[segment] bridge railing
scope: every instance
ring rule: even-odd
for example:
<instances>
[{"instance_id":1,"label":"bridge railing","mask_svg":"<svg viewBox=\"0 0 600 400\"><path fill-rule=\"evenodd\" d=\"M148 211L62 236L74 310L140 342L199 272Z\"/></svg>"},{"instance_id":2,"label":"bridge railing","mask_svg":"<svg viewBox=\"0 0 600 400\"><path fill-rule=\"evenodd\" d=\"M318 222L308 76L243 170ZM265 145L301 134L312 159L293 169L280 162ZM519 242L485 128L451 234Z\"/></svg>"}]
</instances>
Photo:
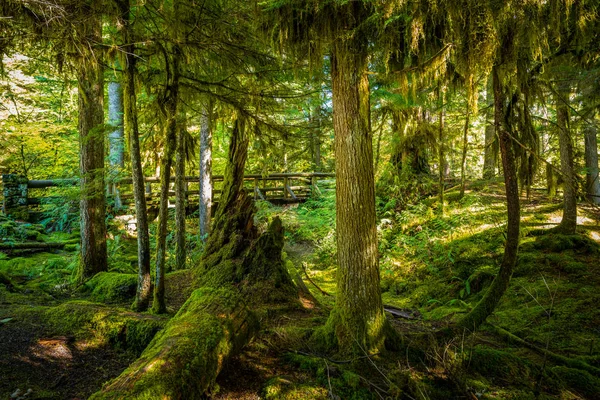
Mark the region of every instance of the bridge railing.
<instances>
[{"instance_id":1,"label":"bridge railing","mask_svg":"<svg viewBox=\"0 0 600 400\"><path fill-rule=\"evenodd\" d=\"M253 195L255 200L265 200L280 204L287 203L301 202L314 193L319 193L318 180L336 177L334 173L311 172L309 173L275 173L267 175L255 174L247 174L244 178L244 188ZM52 195L51 188L70 187L79 185L79 179L30 180L16 175L2 175L3 190L2 209L3 213L21 219L28 219L32 207L38 206L47 202L60 201L61 197ZM109 183L108 196L114 198L118 197L118 202L125 206L133 203L132 178L122 178ZM188 203L197 202L199 197L199 178L195 176L185 176L186 187L185 196ZM146 177L144 180L146 188L146 197L149 203L158 202L160 177ZM224 175L213 175L213 201L218 202L218 198L222 190ZM171 188L168 195L173 199L175 192ZM175 182L175 177L171 177L171 182ZM36 196L31 196L31 191L35 192Z\"/></svg>"}]
</instances>

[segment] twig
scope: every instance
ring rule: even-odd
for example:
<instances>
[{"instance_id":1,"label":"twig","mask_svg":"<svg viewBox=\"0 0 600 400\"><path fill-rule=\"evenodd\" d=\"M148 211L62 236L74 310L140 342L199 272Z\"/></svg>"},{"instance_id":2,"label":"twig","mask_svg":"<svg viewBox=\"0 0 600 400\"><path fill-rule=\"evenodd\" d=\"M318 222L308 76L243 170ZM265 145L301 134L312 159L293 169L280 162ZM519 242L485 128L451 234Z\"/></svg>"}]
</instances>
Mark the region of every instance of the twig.
<instances>
[{"instance_id":1,"label":"twig","mask_svg":"<svg viewBox=\"0 0 600 400\"><path fill-rule=\"evenodd\" d=\"M320 288L310 277L307 272L305 263L304 262L300 265L302 265L302 268L306 276L308 281L324 295L327 296L331 297L333 296L329 293Z\"/></svg>"}]
</instances>

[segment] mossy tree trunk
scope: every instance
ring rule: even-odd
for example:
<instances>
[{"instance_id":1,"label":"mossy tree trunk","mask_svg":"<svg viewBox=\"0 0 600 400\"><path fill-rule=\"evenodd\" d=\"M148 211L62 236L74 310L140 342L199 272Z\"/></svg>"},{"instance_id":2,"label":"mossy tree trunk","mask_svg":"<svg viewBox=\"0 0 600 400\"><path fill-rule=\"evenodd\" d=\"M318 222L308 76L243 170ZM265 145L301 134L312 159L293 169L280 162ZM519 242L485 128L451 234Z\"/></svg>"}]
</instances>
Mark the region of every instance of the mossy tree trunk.
<instances>
[{"instance_id":1,"label":"mossy tree trunk","mask_svg":"<svg viewBox=\"0 0 600 400\"><path fill-rule=\"evenodd\" d=\"M573 144L569 124L569 106L567 102L569 101L570 89L568 84L561 84L555 96L560 153L561 169L563 177L563 217L557 230L566 234L575 234L577 223L577 193L576 189L577 185L574 168Z\"/></svg>"},{"instance_id":2,"label":"mossy tree trunk","mask_svg":"<svg viewBox=\"0 0 600 400\"><path fill-rule=\"evenodd\" d=\"M372 141L370 122L367 43L357 35L350 37L341 34L332 46L331 72L333 99L333 118L335 137L336 175L336 221L338 262L336 303L327 324L335 333L338 348L358 352L384 348L386 321L381 299L376 222Z\"/></svg>"},{"instance_id":3,"label":"mossy tree trunk","mask_svg":"<svg viewBox=\"0 0 600 400\"><path fill-rule=\"evenodd\" d=\"M199 179L200 183L199 196L199 217L200 237L202 241L205 241L210 231L210 226L212 207L212 194L213 190L212 177L212 128L213 106L211 100L207 100L207 104L203 108L201 117L200 140L200 162Z\"/></svg>"},{"instance_id":4,"label":"mossy tree trunk","mask_svg":"<svg viewBox=\"0 0 600 400\"><path fill-rule=\"evenodd\" d=\"M506 193L508 218L505 248L500 270L488 290L480 301L457 325L458 329L476 330L487 318L493 312L509 285L518 254L520 225L520 211L518 181L515 158L511 134L508 130L510 125L504 123L506 116L505 104L506 98L500 80L498 66L494 66L493 71L495 130L498 134Z\"/></svg>"},{"instance_id":5,"label":"mossy tree trunk","mask_svg":"<svg viewBox=\"0 0 600 400\"><path fill-rule=\"evenodd\" d=\"M584 129L585 145L586 180L587 195L590 202L594 204L600 205L600 180L598 160L597 129L595 125L588 124ZM595 111L591 116L592 123L595 123Z\"/></svg>"},{"instance_id":6,"label":"mossy tree trunk","mask_svg":"<svg viewBox=\"0 0 600 400\"><path fill-rule=\"evenodd\" d=\"M547 192L548 196L551 200L555 198L557 193L558 177L554 170L553 166L551 164L547 164L546 167L546 172Z\"/></svg>"},{"instance_id":7,"label":"mossy tree trunk","mask_svg":"<svg viewBox=\"0 0 600 400\"><path fill-rule=\"evenodd\" d=\"M164 277L165 273L167 224L168 220L169 186L173 155L175 151L178 126L177 122L179 102L179 49L173 44L169 52L165 51L165 60L167 80L162 99L159 100L164 122L165 140L164 153L160 163L160 201L156 245L156 271L154 293L154 299L152 308L155 313L166 313Z\"/></svg>"},{"instance_id":8,"label":"mossy tree trunk","mask_svg":"<svg viewBox=\"0 0 600 400\"><path fill-rule=\"evenodd\" d=\"M175 171L176 177L175 183L176 211L176 229L175 233L176 239L176 264L175 268L179 270L186 268L186 194L185 171L186 148L185 139L186 132L185 113L181 112L181 123L177 126L176 149Z\"/></svg>"},{"instance_id":9,"label":"mossy tree trunk","mask_svg":"<svg viewBox=\"0 0 600 400\"><path fill-rule=\"evenodd\" d=\"M121 82L111 80L108 84L108 122L111 126L113 130L109 134L109 162L110 166L109 175L109 193L114 200L114 205L115 209L119 210L122 206L118 185L115 182L118 178L124 166L124 138L123 115L123 91Z\"/></svg>"},{"instance_id":10,"label":"mossy tree trunk","mask_svg":"<svg viewBox=\"0 0 600 400\"><path fill-rule=\"evenodd\" d=\"M80 164L81 186L80 214L81 234L81 257L78 276L80 281L86 280L99 272L107 271L107 256L105 210L106 204L104 190L104 88L103 66L99 60L100 54L87 54L86 50L77 63L78 101L78 124L80 147ZM80 35L91 44L102 42L102 23L99 16L91 14L82 26Z\"/></svg>"},{"instance_id":11,"label":"mossy tree trunk","mask_svg":"<svg viewBox=\"0 0 600 400\"><path fill-rule=\"evenodd\" d=\"M445 214L444 213L444 195L445 187L444 183L445 175L445 169L446 163L445 156L444 133L444 91L440 84L438 84L439 117L438 151L439 171L438 181L439 187L439 203L440 201L439 210L441 215Z\"/></svg>"},{"instance_id":12,"label":"mossy tree trunk","mask_svg":"<svg viewBox=\"0 0 600 400\"><path fill-rule=\"evenodd\" d=\"M216 212L215 219L200 266L196 269L199 286L179 311L143 352L140 358L119 376L90 398L95 399L114 399L118 398L137 399L161 398L166 399L201 399L210 393L218 374L228 358L238 353L259 329L258 320L250 309L270 305L280 307L283 303L295 308L298 304L297 289L286 271L281 254L283 243L283 230L280 219L276 218L265 233L259 237L253 225L253 204L251 199L243 190L243 174L248 145L243 121L237 120L234 126L224 184L223 198Z\"/></svg>"},{"instance_id":13,"label":"mossy tree trunk","mask_svg":"<svg viewBox=\"0 0 600 400\"><path fill-rule=\"evenodd\" d=\"M135 206L137 233L138 275L138 281L135 301L132 307L137 311L144 311L148 308L152 295L151 286L150 243L143 171L142 166L139 136L136 81L136 52L133 35L133 23L130 6L130 0L121 0L117 3L121 17L120 23L124 48L122 59L123 71L124 130L128 141L132 172L133 191Z\"/></svg>"},{"instance_id":14,"label":"mossy tree trunk","mask_svg":"<svg viewBox=\"0 0 600 400\"><path fill-rule=\"evenodd\" d=\"M487 87L486 96L486 102L487 108L486 112L485 133L484 163L483 172L483 179L490 179L496 176L496 167L498 163L498 142L496 134L494 119L494 102L493 79L491 75L490 75Z\"/></svg>"},{"instance_id":15,"label":"mossy tree trunk","mask_svg":"<svg viewBox=\"0 0 600 400\"><path fill-rule=\"evenodd\" d=\"M469 98L466 101L466 112L463 139L463 145L461 163L461 178L460 197L464 197L466 181L465 183L466 169L466 164L468 148L468 137L470 121L470 111Z\"/></svg>"}]
</instances>

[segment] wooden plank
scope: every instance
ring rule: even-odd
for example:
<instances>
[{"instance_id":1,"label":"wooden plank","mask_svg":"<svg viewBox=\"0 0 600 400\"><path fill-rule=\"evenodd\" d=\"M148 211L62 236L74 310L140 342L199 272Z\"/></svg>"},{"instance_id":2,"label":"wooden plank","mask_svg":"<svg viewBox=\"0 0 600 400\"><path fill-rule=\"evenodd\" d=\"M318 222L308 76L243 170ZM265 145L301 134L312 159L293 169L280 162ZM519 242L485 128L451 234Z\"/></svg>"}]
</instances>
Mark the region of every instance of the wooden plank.
<instances>
[{"instance_id":1,"label":"wooden plank","mask_svg":"<svg viewBox=\"0 0 600 400\"><path fill-rule=\"evenodd\" d=\"M265 196L263 194L258 186L256 186L255 189L255 201L257 196L262 200L266 200Z\"/></svg>"},{"instance_id":2,"label":"wooden plank","mask_svg":"<svg viewBox=\"0 0 600 400\"><path fill-rule=\"evenodd\" d=\"M290 186L288 185L286 185L285 188L286 188L286 192L293 198L291 199L297 200L297 197ZM286 197L288 197L287 195Z\"/></svg>"}]
</instances>

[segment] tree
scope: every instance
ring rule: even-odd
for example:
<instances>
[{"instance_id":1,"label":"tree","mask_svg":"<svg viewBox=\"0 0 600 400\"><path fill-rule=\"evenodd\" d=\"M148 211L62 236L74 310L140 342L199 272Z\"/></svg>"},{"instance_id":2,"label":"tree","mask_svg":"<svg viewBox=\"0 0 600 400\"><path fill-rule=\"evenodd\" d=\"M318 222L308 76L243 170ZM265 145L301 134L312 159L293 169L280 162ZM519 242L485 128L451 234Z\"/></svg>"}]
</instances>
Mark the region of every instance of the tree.
<instances>
[{"instance_id":1,"label":"tree","mask_svg":"<svg viewBox=\"0 0 600 400\"><path fill-rule=\"evenodd\" d=\"M81 187L80 216L81 220L81 258L78 276L81 281L88 279L97 273L107 270L107 251L106 238L104 180L104 80L101 53L93 50L96 44L102 42L102 25L101 18L98 12L88 4L83 4L79 32L84 41L83 54L77 55L77 74L79 107L80 163Z\"/></svg>"},{"instance_id":2,"label":"tree","mask_svg":"<svg viewBox=\"0 0 600 400\"><path fill-rule=\"evenodd\" d=\"M114 196L115 208L118 209L122 206L118 187L113 181L120 176L120 172L124 166L124 139L123 116L123 92L121 83L115 80L111 80L108 84L108 123L113 129L109 134L109 163L110 167L109 174L109 193Z\"/></svg>"},{"instance_id":3,"label":"tree","mask_svg":"<svg viewBox=\"0 0 600 400\"><path fill-rule=\"evenodd\" d=\"M493 123L494 113L493 86L491 75L490 74L489 82L486 88L486 101L485 134L484 162L483 173L483 178L488 179L493 178L496 174L496 167L498 163L498 142L495 130L495 124Z\"/></svg>"},{"instance_id":4,"label":"tree","mask_svg":"<svg viewBox=\"0 0 600 400\"><path fill-rule=\"evenodd\" d=\"M137 227L138 281L136 293L136 299L132 307L137 311L145 311L149 306L152 293L151 289L150 244L147 210L139 135L136 81L136 64L137 60L133 27L133 11L130 4L130 0L118 0L117 4L123 44L121 58L124 67L123 76L124 112L124 130L128 139L131 162L133 189Z\"/></svg>"},{"instance_id":5,"label":"tree","mask_svg":"<svg viewBox=\"0 0 600 400\"><path fill-rule=\"evenodd\" d=\"M555 94L555 98L557 121L557 127L560 151L561 170L563 178L563 217L560 224L557 228L560 231L567 234L575 234L577 223L577 184L574 167L573 144L570 130L569 115L569 103L570 89L568 83L562 83Z\"/></svg>"},{"instance_id":6,"label":"tree","mask_svg":"<svg viewBox=\"0 0 600 400\"><path fill-rule=\"evenodd\" d=\"M391 333L384 313L379 285L380 279L376 224L372 140L370 120L368 66L369 52L368 18L374 14L373 3L365 1L345 2L330 1L322 2L311 1L303 2L292 0L284 2L273 2L270 7L282 21L279 34L281 38L287 38L290 45L307 46L311 40L317 41L315 46L329 45L331 61L331 76L333 100L333 121L335 137L336 185L336 218L338 263L336 303L326 326L319 332L329 339L328 344L344 351L357 352L369 351L384 348L386 336Z\"/></svg>"},{"instance_id":7,"label":"tree","mask_svg":"<svg viewBox=\"0 0 600 400\"><path fill-rule=\"evenodd\" d=\"M597 129L595 125L589 124L584 127L585 149L586 177L586 185L588 200L594 204L600 204L600 179L598 163ZM592 113L590 120L595 124L595 113Z\"/></svg>"},{"instance_id":8,"label":"tree","mask_svg":"<svg viewBox=\"0 0 600 400\"><path fill-rule=\"evenodd\" d=\"M199 194L199 214L200 238L204 242L210 232L210 226L212 203L212 194L213 190L212 179L212 143L213 109L212 101L208 100L202 109L200 135L200 151L199 174L200 185Z\"/></svg>"}]
</instances>

